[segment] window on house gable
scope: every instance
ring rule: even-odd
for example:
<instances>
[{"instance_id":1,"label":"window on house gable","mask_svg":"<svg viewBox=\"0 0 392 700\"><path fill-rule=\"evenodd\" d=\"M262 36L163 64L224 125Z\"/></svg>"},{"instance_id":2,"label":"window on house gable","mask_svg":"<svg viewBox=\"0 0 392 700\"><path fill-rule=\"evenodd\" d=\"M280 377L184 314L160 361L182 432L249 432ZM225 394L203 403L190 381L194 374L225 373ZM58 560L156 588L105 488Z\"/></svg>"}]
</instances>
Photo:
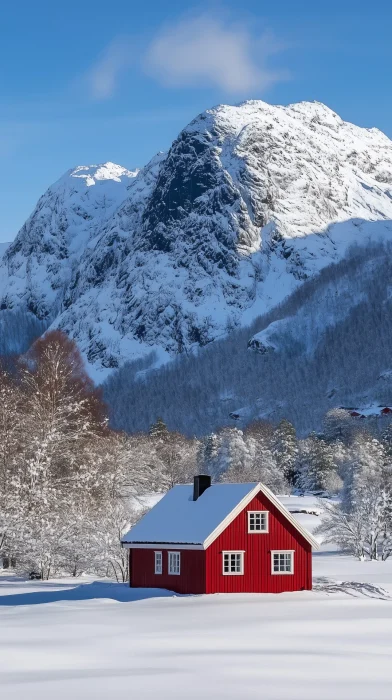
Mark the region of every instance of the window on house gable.
<instances>
[{"instance_id":1,"label":"window on house gable","mask_svg":"<svg viewBox=\"0 0 392 700\"><path fill-rule=\"evenodd\" d=\"M169 564L168 571L169 569L169 574L174 575L180 575L180 552L170 552L168 553L169 557Z\"/></svg>"},{"instance_id":2,"label":"window on house gable","mask_svg":"<svg viewBox=\"0 0 392 700\"><path fill-rule=\"evenodd\" d=\"M294 574L294 551L271 551L272 563L272 574Z\"/></svg>"},{"instance_id":3,"label":"window on house gable","mask_svg":"<svg viewBox=\"0 0 392 700\"><path fill-rule=\"evenodd\" d=\"M244 551L231 551L229 552L223 552L223 575L244 575Z\"/></svg>"},{"instance_id":4,"label":"window on house gable","mask_svg":"<svg viewBox=\"0 0 392 700\"><path fill-rule=\"evenodd\" d=\"M155 551L155 574L162 574L162 551Z\"/></svg>"},{"instance_id":5,"label":"window on house gable","mask_svg":"<svg viewBox=\"0 0 392 700\"><path fill-rule=\"evenodd\" d=\"M269 524L269 515L268 511L248 511L248 533L264 532L267 533Z\"/></svg>"}]
</instances>

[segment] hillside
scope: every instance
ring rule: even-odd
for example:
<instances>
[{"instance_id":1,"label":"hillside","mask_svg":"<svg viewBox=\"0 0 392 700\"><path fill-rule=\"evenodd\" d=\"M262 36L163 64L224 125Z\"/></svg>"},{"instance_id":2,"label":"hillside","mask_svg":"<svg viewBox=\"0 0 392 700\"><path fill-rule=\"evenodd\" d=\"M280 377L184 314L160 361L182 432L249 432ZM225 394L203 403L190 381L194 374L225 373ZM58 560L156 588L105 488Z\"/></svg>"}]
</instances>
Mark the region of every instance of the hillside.
<instances>
[{"instance_id":1,"label":"hillside","mask_svg":"<svg viewBox=\"0 0 392 700\"><path fill-rule=\"evenodd\" d=\"M154 362L154 358L146 358L145 362L127 363L104 384L105 397L111 408L111 416L114 426L132 431L146 430L161 415L170 427L187 433L203 435L227 424L242 427L254 419L261 418L276 422L284 417L292 421L301 435L320 429L323 416L329 409L338 406L366 407L374 404L392 405L392 304L389 283L392 275L390 246L374 245L354 248L344 260L326 267L318 276L307 281L280 305L245 328L233 332L226 338L215 342L195 355L181 356L174 362L158 370L146 371Z\"/></svg>"}]
</instances>

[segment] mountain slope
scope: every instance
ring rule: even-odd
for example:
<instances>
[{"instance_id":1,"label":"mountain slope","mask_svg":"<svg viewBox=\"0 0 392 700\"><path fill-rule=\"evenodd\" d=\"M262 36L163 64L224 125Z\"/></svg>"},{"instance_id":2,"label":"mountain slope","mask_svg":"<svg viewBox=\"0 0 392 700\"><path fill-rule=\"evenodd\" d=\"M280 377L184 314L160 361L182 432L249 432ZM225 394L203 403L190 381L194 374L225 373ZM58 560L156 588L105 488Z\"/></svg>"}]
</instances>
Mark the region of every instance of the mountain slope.
<instances>
[{"instance_id":1,"label":"mountain slope","mask_svg":"<svg viewBox=\"0 0 392 700\"><path fill-rule=\"evenodd\" d=\"M261 418L277 422L284 417L291 420L301 434L320 429L323 416L329 409L341 406L361 407L361 411L370 405L392 405L392 299L390 281L392 277L391 244L355 247L344 260L326 267L315 278L308 280L279 306L254 321L251 326L236 331L203 349L196 355L183 355L159 370L148 370L148 361L125 364L104 383L104 396L110 407L112 425L131 431L145 430L161 415L170 428L191 435L204 435L224 425L244 426L252 420ZM265 345L269 338L268 349L261 351L256 339Z\"/></svg>"},{"instance_id":2,"label":"mountain slope","mask_svg":"<svg viewBox=\"0 0 392 700\"><path fill-rule=\"evenodd\" d=\"M0 274L1 309L20 308L31 312L40 319L53 319L61 307L64 293L69 285L81 254L86 246L94 244L94 239L103 226L126 196L128 184L137 174L112 163L96 166L81 166L69 171L41 197L33 213L4 253Z\"/></svg>"},{"instance_id":3,"label":"mountain slope","mask_svg":"<svg viewBox=\"0 0 392 700\"><path fill-rule=\"evenodd\" d=\"M47 316L76 339L98 378L128 358L144 357L154 349L160 361L222 337L229 330L241 327L280 303L291 292L330 263L341 260L352 243L366 244L368 240L392 238L392 142L376 129L363 129L345 122L320 103L302 103L279 108L255 100L234 107L222 105L200 115L182 131L167 154L160 154L131 180L124 201L94 217L93 229L85 231L74 255L73 238L62 232L62 217L56 217L48 243L33 215L7 253L0 274L2 281L1 303L4 308L23 306L41 317ZM26 260L31 254L39 270ZM31 281L23 286L21 274Z\"/></svg>"},{"instance_id":4,"label":"mountain slope","mask_svg":"<svg viewBox=\"0 0 392 700\"><path fill-rule=\"evenodd\" d=\"M0 242L0 259L10 244L10 242Z\"/></svg>"}]
</instances>

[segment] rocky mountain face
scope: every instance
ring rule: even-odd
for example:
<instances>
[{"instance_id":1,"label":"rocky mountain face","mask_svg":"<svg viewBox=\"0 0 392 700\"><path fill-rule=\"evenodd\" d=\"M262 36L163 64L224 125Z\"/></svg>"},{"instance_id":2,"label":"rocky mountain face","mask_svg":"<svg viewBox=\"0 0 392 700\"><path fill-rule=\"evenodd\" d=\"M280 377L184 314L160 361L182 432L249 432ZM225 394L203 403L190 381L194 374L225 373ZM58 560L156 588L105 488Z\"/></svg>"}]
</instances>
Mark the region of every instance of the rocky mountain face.
<instances>
[{"instance_id":1,"label":"rocky mountain face","mask_svg":"<svg viewBox=\"0 0 392 700\"><path fill-rule=\"evenodd\" d=\"M48 191L3 257L0 269L0 304L2 309L24 309L75 336L96 378L103 379L108 370L155 350L159 362L197 346L204 346L234 329L249 324L258 316L275 307L296 288L331 263L342 259L351 245L392 237L392 142L377 129L364 129L342 121L339 116L320 103L302 103L283 107L252 101L236 106L219 106L200 115L181 132L167 154L159 154L140 172L130 172L113 164L70 171ZM253 339L260 351L265 337Z\"/></svg>"},{"instance_id":2,"label":"rocky mountain face","mask_svg":"<svg viewBox=\"0 0 392 700\"><path fill-rule=\"evenodd\" d=\"M96 166L81 166L69 171L40 198L34 211L19 232L15 240L4 250L0 274L1 310L21 308L29 311L40 319L53 320L62 307L64 296L76 271L81 256L86 246L94 246L97 235L127 195L127 186L137 174L112 163Z\"/></svg>"}]
</instances>

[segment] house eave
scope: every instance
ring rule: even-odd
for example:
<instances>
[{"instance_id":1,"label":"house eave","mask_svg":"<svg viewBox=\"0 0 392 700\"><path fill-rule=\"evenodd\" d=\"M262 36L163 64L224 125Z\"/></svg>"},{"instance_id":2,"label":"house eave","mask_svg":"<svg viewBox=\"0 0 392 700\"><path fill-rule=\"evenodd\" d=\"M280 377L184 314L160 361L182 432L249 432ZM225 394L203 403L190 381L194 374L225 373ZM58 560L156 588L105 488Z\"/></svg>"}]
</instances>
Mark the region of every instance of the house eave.
<instances>
[{"instance_id":1,"label":"house eave","mask_svg":"<svg viewBox=\"0 0 392 700\"><path fill-rule=\"evenodd\" d=\"M204 550L205 548L203 544L197 543L165 542L122 542L122 547L126 549L142 549L165 550L171 550L176 548L183 550Z\"/></svg>"}]
</instances>

